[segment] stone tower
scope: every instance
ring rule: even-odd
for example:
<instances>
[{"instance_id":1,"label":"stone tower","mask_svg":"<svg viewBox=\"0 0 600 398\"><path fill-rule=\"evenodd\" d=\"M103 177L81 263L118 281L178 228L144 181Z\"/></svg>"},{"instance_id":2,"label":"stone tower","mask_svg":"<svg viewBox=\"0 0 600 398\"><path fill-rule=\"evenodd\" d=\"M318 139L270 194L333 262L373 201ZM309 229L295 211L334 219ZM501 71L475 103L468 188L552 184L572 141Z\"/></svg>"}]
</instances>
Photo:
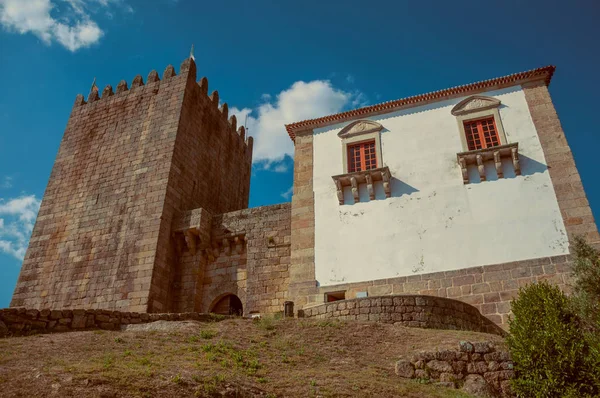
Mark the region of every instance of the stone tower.
<instances>
[{"instance_id":1,"label":"stone tower","mask_svg":"<svg viewBox=\"0 0 600 398\"><path fill-rule=\"evenodd\" d=\"M43 199L11 304L12 307L45 308L94 308L146 312L167 312L173 310L176 285L177 242L172 231L172 224L179 214L199 208L218 214L247 208L252 154L252 137L245 138L244 128L237 129L235 116L228 117L228 104L219 105L218 91L207 96L208 82L205 77L196 83L196 63L190 58L183 62L178 76L172 66L168 66L160 79L156 71L149 72L145 85L141 75L135 77L129 89L124 80L117 85L116 94L109 85L100 93L93 89L86 102L80 94L76 98Z\"/></svg>"}]
</instances>

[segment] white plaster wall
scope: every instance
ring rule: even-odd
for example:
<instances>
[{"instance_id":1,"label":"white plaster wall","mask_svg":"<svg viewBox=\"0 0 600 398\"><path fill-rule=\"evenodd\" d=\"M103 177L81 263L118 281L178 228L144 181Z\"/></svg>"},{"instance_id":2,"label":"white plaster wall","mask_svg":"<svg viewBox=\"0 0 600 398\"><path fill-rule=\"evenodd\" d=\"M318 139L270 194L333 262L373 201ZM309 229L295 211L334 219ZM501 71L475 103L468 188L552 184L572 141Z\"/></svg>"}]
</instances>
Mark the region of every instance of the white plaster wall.
<instances>
[{"instance_id":1,"label":"white plaster wall","mask_svg":"<svg viewBox=\"0 0 600 398\"><path fill-rule=\"evenodd\" d=\"M383 164L389 167L393 177L391 198L385 198L381 183L375 183L376 199L369 202L366 186L359 186L361 202L354 203L350 190L345 188L345 205L339 205L331 176L343 173L341 141L337 134L347 123L315 130L314 138L315 252L316 277L321 286L449 270L564 254L568 253L568 243L564 226L539 140L521 87L483 93L501 100L500 117L509 143L518 142L521 159L522 176L516 176L510 160L504 160L505 178L498 179L492 162L486 163L488 181L480 182L476 166L470 166L471 184L463 185L461 172L456 160L456 153L463 151L456 118L449 111L464 97L369 118L382 124L384 128L381 135Z\"/></svg>"}]
</instances>

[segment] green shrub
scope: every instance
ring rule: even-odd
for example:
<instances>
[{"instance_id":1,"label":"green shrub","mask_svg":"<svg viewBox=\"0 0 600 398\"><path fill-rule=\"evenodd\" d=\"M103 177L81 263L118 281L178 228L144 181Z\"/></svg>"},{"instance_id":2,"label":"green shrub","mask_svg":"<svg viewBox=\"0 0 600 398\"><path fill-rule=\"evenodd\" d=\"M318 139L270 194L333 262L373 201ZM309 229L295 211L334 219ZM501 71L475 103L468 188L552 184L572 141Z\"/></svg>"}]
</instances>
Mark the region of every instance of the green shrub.
<instances>
[{"instance_id":1,"label":"green shrub","mask_svg":"<svg viewBox=\"0 0 600 398\"><path fill-rule=\"evenodd\" d=\"M600 253L586 243L582 236L577 236L573 248L575 259L573 266L574 286L574 291L572 297L574 307L582 321L582 326L594 336L598 337L600 333Z\"/></svg>"},{"instance_id":2,"label":"green shrub","mask_svg":"<svg viewBox=\"0 0 600 398\"><path fill-rule=\"evenodd\" d=\"M512 382L513 389L519 396L530 397L558 397L569 396L576 397L595 396L600 391L597 372L589 346L579 325L579 321L568 298L559 288L544 282L529 285L519 290L519 295L512 303L513 318L509 321L510 333L507 341L515 366L516 377Z\"/></svg>"}]
</instances>

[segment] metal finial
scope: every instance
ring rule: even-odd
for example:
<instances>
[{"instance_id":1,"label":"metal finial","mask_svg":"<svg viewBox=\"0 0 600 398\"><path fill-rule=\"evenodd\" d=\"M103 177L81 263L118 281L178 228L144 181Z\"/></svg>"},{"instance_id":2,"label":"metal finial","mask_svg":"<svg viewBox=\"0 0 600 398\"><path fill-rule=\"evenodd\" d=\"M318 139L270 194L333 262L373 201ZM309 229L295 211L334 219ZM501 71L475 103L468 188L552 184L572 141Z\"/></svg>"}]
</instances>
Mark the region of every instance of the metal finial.
<instances>
[{"instance_id":1,"label":"metal finial","mask_svg":"<svg viewBox=\"0 0 600 398\"><path fill-rule=\"evenodd\" d=\"M195 60L194 53L194 44L192 44L190 52L190 54L189 58L193 59L194 60Z\"/></svg>"}]
</instances>

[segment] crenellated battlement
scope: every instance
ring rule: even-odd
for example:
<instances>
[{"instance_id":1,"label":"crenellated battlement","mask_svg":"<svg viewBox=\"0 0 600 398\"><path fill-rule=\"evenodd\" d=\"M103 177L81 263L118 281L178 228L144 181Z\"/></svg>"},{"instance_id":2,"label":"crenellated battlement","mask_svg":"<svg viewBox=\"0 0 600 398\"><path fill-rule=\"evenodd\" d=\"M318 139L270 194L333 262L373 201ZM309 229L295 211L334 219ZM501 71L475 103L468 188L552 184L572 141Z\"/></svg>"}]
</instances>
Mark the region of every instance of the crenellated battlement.
<instances>
[{"instance_id":1,"label":"crenellated battlement","mask_svg":"<svg viewBox=\"0 0 600 398\"><path fill-rule=\"evenodd\" d=\"M152 70L148 75L145 83L142 75L136 75L129 86L126 80L121 80L118 84L115 92L110 84L105 86L100 95L99 89L94 86L91 90L86 101L82 94L78 94L75 99L74 108L81 107L93 104L99 104L104 102L111 98L115 100L128 95L137 89L157 84L159 91L161 85L178 76L188 73L188 78L195 78L196 74L196 69L195 60L188 58L181 63L179 75L176 73L175 69L172 65L168 65L165 69L161 78L156 70ZM246 137L246 131L244 126L237 126L237 120L234 114L230 116L227 102L220 105L220 98L217 89L208 96L208 78L202 77L197 83L201 95L205 101L202 101L204 106L209 105L220 112L221 118L227 123L229 131L239 137L240 141L244 144L247 154L251 159L253 143L253 137Z\"/></svg>"},{"instance_id":2,"label":"crenellated battlement","mask_svg":"<svg viewBox=\"0 0 600 398\"><path fill-rule=\"evenodd\" d=\"M145 84L142 75L138 75L134 77L130 88L125 80L120 81L115 92L110 84L106 85L100 94L99 89L95 86L91 89L86 102L83 94L78 94L75 99L74 108L80 107L97 103L98 104L105 102L110 98L116 100L120 97L126 96L137 89L152 86L156 83L159 91L161 85L178 76L173 65L168 65L164 71L161 80L156 70L150 71ZM220 105L219 93L216 89L208 96L208 79L203 77L196 83L200 90L200 94L207 101L202 101L210 105L220 112L222 119L226 122L231 133L239 137L240 141L244 144L247 154L251 160L252 155L253 137L246 137L246 129L242 126L237 127L237 120L234 114L229 117L229 106L226 102ZM196 72L196 64L193 59L187 58L182 62L180 67L179 76L189 72L195 80Z\"/></svg>"},{"instance_id":3,"label":"crenellated battlement","mask_svg":"<svg viewBox=\"0 0 600 398\"><path fill-rule=\"evenodd\" d=\"M103 100L114 95L127 95L131 89L145 86L144 81L142 76L138 74L134 78L129 88L126 80L121 80L117 86L116 93L114 93L111 85L106 85L100 96L99 91L96 87L93 87L88 95L87 102L82 94L77 94L74 106L77 107ZM176 76L176 75L173 65L168 65L163 73L163 81ZM157 70L152 70L147 77L147 84L153 83L162 81L160 80Z\"/></svg>"}]
</instances>

